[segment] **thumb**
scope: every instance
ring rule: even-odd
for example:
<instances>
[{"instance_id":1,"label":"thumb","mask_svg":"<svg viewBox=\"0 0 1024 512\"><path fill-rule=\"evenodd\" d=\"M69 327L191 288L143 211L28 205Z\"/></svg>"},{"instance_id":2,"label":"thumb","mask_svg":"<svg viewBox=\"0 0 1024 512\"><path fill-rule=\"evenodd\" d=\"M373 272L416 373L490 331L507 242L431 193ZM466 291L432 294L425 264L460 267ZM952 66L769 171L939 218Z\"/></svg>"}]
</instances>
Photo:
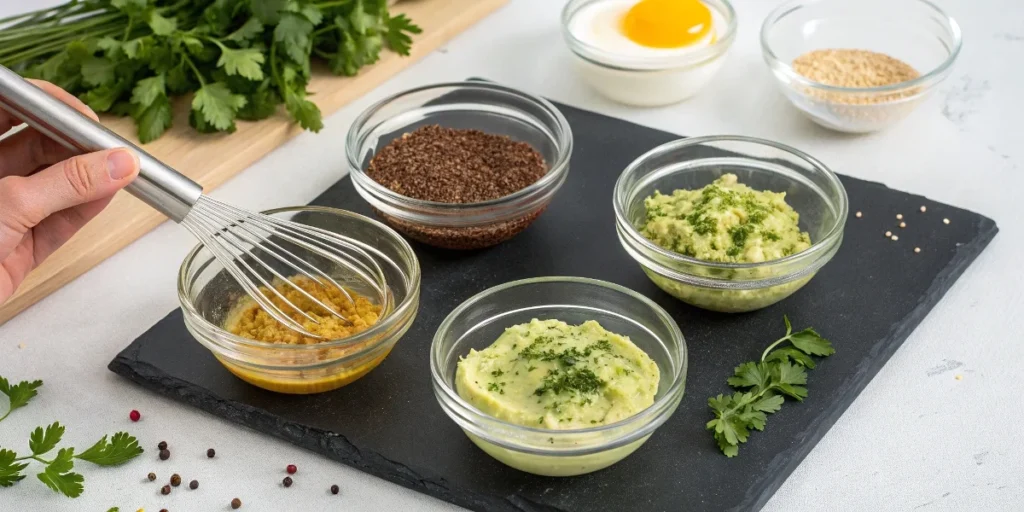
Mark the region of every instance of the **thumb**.
<instances>
[{"instance_id":1,"label":"thumb","mask_svg":"<svg viewBox=\"0 0 1024 512\"><path fill-rule=\"evenodd\" d=\"M63 161L25 178L21 188L24 197L20 198L22 221L26 227L35 226L54 213L80 205L109 197L130 183L139 173L139 159L133 152L123 148L118 148L79 155Z\"/></svg>"}]
</instances>

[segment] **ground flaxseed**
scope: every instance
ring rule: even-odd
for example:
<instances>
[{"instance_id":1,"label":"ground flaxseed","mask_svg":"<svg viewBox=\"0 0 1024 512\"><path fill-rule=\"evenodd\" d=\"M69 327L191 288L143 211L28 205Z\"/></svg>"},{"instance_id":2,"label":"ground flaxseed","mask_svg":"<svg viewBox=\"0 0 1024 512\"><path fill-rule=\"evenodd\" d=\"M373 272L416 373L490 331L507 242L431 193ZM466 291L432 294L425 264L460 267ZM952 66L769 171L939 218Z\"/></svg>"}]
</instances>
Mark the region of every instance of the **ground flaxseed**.
<instances>
[{"instance_id":1,"label":"ground flaxseed","mask_svg":"<svg viewBox=\"0 0 1024 512\"><path fill-rule=\"evenodd\" d=\"M370 162L367 173L370 178L398 194L417 199L447 203L476 203L504 197L535 183L546 173L547 167L542 156L529 144L516 141L507 136L495 135L476 130L463 130L431 125L421 127L394 140L378 152Z\"/></svg>"},{"instance_id":2,"label":"ground flaxseed","mask_svg":"<svg viewBox=\"0 0 1024 512\"><path fill-rule=\"evenodd\" d=\"M392 191L414 199L455 204L478 203L507 196L535 183L547 173L548 167L542 155L527 143L516 141L506 136L491 134L477 130L463 130L432 125L419 128L392 141L374 156L367 169L367 176ZM486 247L505 241L525 229L541 213L541 209L510 220L485 225L454 228L413 223L378 212L391 226L413 239L427 244L450 249L474 249Z\"/></svg>"}]
</instances>

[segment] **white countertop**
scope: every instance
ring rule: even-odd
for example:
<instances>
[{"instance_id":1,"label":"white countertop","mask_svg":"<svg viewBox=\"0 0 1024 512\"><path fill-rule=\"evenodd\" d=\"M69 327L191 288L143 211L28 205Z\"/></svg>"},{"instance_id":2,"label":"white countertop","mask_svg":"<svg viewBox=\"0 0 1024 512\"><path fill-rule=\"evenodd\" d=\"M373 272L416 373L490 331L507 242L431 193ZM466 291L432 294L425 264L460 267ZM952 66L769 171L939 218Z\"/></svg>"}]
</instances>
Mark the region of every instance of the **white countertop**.
<instances>
[{"instance_id":1,"label":"white countertop","mask_svg":"<svg viewBox=\"0 0 1024 512\"><path fill-rule=\"evenodd\" d=\"M569 104L687 135L732 133L766 137L806 150L841 173L877 181L990 216L1002 230L764 508L769 511L834 510L1019 510L1024 499L1023 452L1015 400L1024 394L1024 380L1017 372L1024 355L1024 279L1019 260L1024 250L1020 190L1024 188L1024 66L1024 3L993 0L941 0L937 2L963 25L965 48L950 79L910 119L882 133L848 137L823 130L802 117L781 96L761 60L758 37L759 24L777 1L736 0L740 32L724 69L705 92L684 104L641 111L609 103L585 88L567 68L569 56L559 36L558 15L563 1L513 0L509 5L358 101L327 119L321 134L302 134L214 192L213 197L251 209L306 203L346 173L339 144L358 111L384 95L418 85L480 76ZM175 276L182 258L196 242L180 227L168 222L0 328L0 374L14 380L44 379L41 396L0 424L0 445L25 450L30 429L57 420L67 425L66 444L83 448L104 434L126 429L141 439L148 453L120 469L101 469L81 464L86 480L85 495L73 501L50 492L33 475L11 489L0 489L0 509L10 511L123 510L226 510L231 497L241 497L247 510L451 510L455 507L146 391L107 371L106 364L128 343L177 306ZM201 482L198 492L180 488L167 497L158 495L158 485L142 481L151 470L164 481L172 471ZM280 487L284 465L294 463L301 468L292 489ZM168 463L155 460L158 440L168 440L174 454ZM1 2L0 16L10 14L30 2ZM144 421L132 424L126 419L130 409L141 410ZM343 490L338 498L325 490L336 482ZM217 459L205 459L206 448L216 447Z\"/></svg>"}]
</instances>

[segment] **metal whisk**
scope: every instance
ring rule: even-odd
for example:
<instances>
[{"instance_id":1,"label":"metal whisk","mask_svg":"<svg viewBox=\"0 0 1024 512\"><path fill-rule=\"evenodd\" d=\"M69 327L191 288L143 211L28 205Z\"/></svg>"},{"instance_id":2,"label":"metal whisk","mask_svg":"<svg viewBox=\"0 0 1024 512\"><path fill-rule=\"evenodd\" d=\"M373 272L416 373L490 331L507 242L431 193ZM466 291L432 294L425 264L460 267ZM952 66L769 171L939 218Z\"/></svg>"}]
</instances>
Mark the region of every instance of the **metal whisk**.
<instances>
[{"instance_id":1,"label":"metal whisk","mask_svg":"<svg viewBox=\"0 0 1024 512\"><path fill-rule=\"evenodd\" d=\"M209 250L225 269L263 310L287 327L306 336L320 339L273 302L273 296L311 322L319 323L315 317L302 310L275 287L274 281L284 283L332 315L344 321L349 320L288 278L285 273L304 276L324 287L335 287L351 301L350 293L330 275L312 262L325 260L350 272L355 279L381 296L385 295L386 282L383 271L369 252L376 252L364 243L326 230L247 211L214 200L204 195L201 186L155 158L125 139L49 95L5 67L0 66L0 106L29 125L70 149L85 152L121 147L126 147L136 152L141 162L140 176L125 190L188 229Z\"/></svg>"}]
</instances>

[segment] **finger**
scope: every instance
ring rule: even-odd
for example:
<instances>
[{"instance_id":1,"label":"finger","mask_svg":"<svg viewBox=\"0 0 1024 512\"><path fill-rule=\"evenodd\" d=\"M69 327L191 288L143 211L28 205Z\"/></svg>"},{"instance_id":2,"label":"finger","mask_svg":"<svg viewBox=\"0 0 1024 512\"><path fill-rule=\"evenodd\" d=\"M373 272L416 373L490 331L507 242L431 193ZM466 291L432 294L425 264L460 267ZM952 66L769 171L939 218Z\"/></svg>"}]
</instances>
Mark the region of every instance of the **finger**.
<instances>
[{"instance_id":1,"label":"finger","mask_svg":"<svg viewBox=\"0 0 1024 512\"><path fill-rule=\"evenodd\" d=\"M139 172L139 163L136 155L127 149L119 148L80 155L49 167L29 177L9 177L0 179L0 234L0 260L4 259L20 241L22 236L49 216L64 210L109 197L132 181Z\"/></svg>"},{"instance_id":2,"label":"finger","mask_svg":"<svg viewBox=\"0 0 1024 512\"><path fill-rule=\"evenodd\" d=\"M0 261L0 304L2 304L10 297L32 269L34 267L32 251L33 245L31 236L24 236L22 240L9 255L8 257Z\"/></svg>"},{"instance_id":3,"label":"finger","mask_svg":"<svg viewBox=\"0 0 1024 512\"><path fill-rule=\"evenodd\" d=\"M15 175L24 176L43 166L54 164L75 155L76 151L70 150L34 129L27 128L0 140L0 177ZM97 115L87 106L74 96L49 82L35 80L30 81L52 96L91 118L98 121ZM0 109L0 133L7 131L22 122L7 112Z\"/></svg>"},{"instance_id":4,"label":"finger","mask_svg":"<svg viewBox=\"0 0 1024 512\"><path fill-rule=\"evenodd\" d=\"M42 262L65 243L87 223L99 214L112 200L113 196L97 200L58 212L46 218L33 229L33 258L35 262Z\"/></svg>"}]
</instances>

